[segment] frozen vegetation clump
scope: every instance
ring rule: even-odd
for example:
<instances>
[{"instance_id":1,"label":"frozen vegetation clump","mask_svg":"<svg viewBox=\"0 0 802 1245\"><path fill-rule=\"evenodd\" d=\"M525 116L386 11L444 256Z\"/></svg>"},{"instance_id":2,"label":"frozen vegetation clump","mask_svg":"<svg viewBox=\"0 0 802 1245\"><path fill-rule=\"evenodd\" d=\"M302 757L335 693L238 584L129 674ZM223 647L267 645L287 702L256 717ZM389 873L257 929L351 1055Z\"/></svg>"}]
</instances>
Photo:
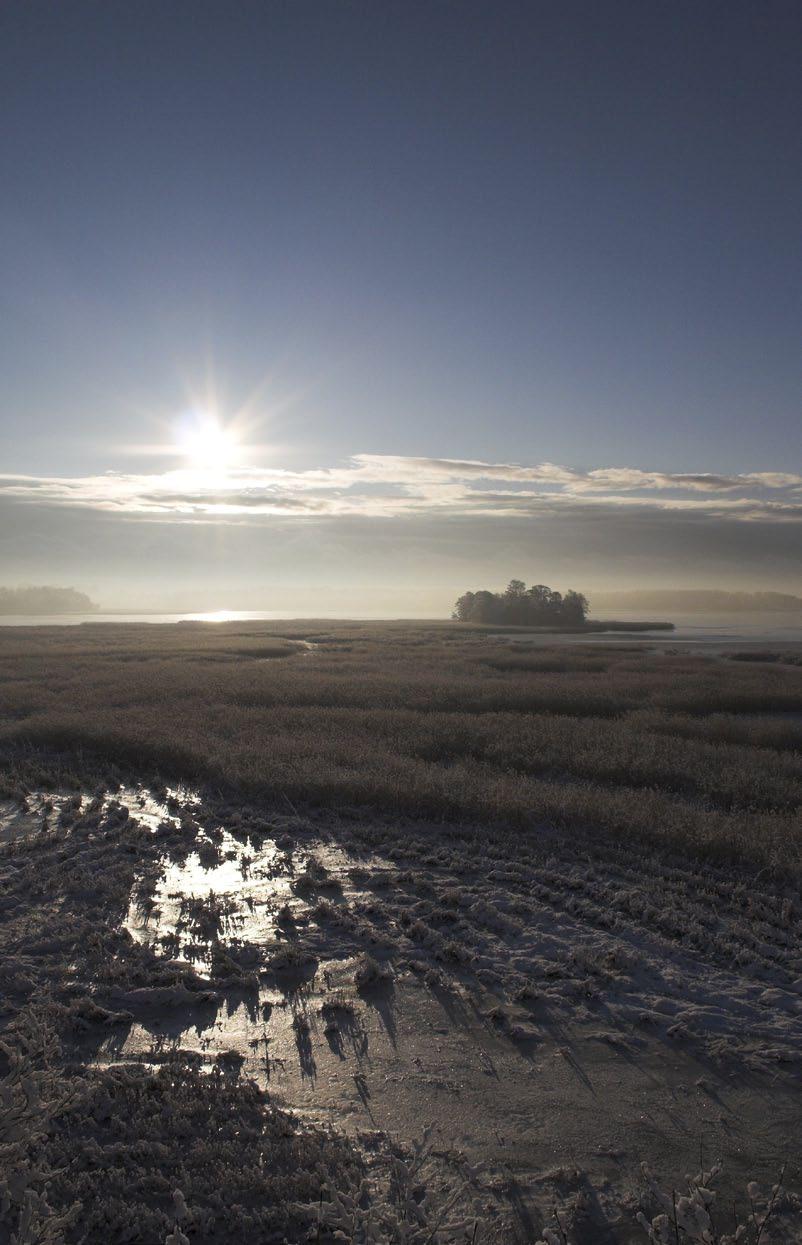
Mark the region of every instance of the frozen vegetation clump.
<instances>
[{"instance_id":1,"label":"frozen vegetation clump","mask_svg":"<svg viewBox=\"0 0 802 1245\"><path fill-rule=\"evenodd\" d=\"M700 1245L767 1245L771 1241L802 1241L801 1200L784 1188L784 1168L775 1184L767 1191L754 1181L748 1184L743 1204L747 1209L740 1213L737 1206L717 1205L717 1193L713 1186L722 1169L718 1164L687 1179L687 1193L665 1192L645 1163L642 1172L652 1199L661 1208L657 1214L638 1212L637 1219L652 1245L675 1245L679 1242Z\"/></svg>"},{"instance_id":2,"label":"frozen vegetation clump","mask_svg":"<svg viewBox=\"0 0 802 1245\"><path fill-rule=\"evenodd\" d=\"M330 1185L318 1205L308 1204L295 1208L306 1216L312 1224L308 1240L316 1241L330 1239L360 1245L446 1245L450 1243L476 1241L481 1220L471 1202L468 1180L458 1176L445 1187L436 1187L427 1166L431 1153L432 1128L428 1128L407 1154L397 1151L391 1155L389 1170L380 1192L365 1178L355 1193L347 1193ZM467 1172L474 1181L480 1171L475 1167Z\"/></svg>"},{"instance_id":3,"label":"frozen vegetation clump","mask_svg":"<svg viewBox=\"0 0 802 1245\"><path fill-rule=\"evenodd\" d=\"M381 963L368 953L364 953L359 958L354 971L354 983L359 990L365 990L391 980L393 974L389 965Z\"/></svg>"},{"instance_id":4,"label":"frozen vegetation clump","mask_svg":"<svg viewBox=\"0 0 802 1245\"><path fill-rule=\"evenodd\" d=\"M178 1055L156 1071L132 1065L62 1075L57 1104L41 1105L42 1073L34 1071L27 1055L12 1052L10 1069L0 1086L0 1161L0 1231L7 1226L16 1245L121 1245L132 1240L159 1242L191 1233L193 1244L223 1245L249 1239L305 1240L305 1219L294 1207L306 1201L317 1202L328 1187L342 1189L346 1197L361 1186L363 1164L349 1143L329 1132L300 1125L291 1115L272 1106L254 1084L215 1068L206 1075Z\"/></svg>"},{"instance_id":5,"label":"frozen vegetation clump","mask_svg":"<svg viewBox=\"0 0 802 1245\"><path fill-rule=\"evenodd\" d=\"M48 1202L48 1183L54 1173L43 1156L43 1142L64 1099L63 1090L49 1065L57 1053L57 1045L47 1031L34 1022L21 1024L16 1045L0 1041L0 1065L3 1069L0 1085L0 1233L10 1232L10 1245L62 1245L64 1232L77 1218L81 1207L76 1203L54 1210Z\"/></svg>"},{"instance_id":6,"label":"frozen vegetation clump","mask_svg":"<svg viewBox=\"0 0 802 1245\"><path fill-rule=\"evenodd\" d=\"M307 896L314 893L320 889L330 887L334 884L326 867L319 861L312 857L307 861L303 870L294 881L293 888L299 895Z\"/></svg>"}]
</instances>

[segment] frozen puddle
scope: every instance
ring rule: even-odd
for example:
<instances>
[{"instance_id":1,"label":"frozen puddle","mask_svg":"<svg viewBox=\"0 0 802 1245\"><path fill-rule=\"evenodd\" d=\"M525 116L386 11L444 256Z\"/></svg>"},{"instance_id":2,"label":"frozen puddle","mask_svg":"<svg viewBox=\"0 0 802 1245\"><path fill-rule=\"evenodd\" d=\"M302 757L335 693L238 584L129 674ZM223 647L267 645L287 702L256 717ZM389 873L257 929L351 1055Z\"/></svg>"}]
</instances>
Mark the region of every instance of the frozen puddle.
<instances>
[{"instance_id":1,"label":"frozen puddle","mask_svg":"<svg viewBox=\"0 0 802 1245\"><path fill-rule=\"evenodd\" d=\"M460 835L446 828L273 818L269 827L241 809L232 818L225 810L193 831L190 817L164 837L160 876L133 896L126 927L166 962L191 966L208 990L176 1006L147 1008L105 1040L101 1060L158 1062L178 1048L205 1068L254 1078L280 1103L361 1137L375 1132L413 1140L430 1121L444 1153L461 1152L488 1165L487 1194L525 1210L557 1197L550 1172L586 1173L563 1197L579 1196L586 1176L606 1214L623 1179L646 1157L658 1170L684 1172L689 1148L722 1158L735 1179L765 1175L802 1128L802 944L798 897L753 886L745 903L743 883L724 869L657 859L651 849L519 836Z\"/></svg>"},{"instance_id":2,"label":"frozen puddle","mask_svg":"<svg viewBox=\"0 0 802 1245\"><path fill-rule=\"evenodd\" d=\"M519 1205L524 1227L527 1208L554 1204L554 1171L575 1173L565 1197L579 1195L587 1177L599 1202L646 1158L659 1170L681 1176L702 1140L706 1157L721 1157L735 1178L771 1178L792 1137L802 1134L802 895L713 866L659 857L653 848L542 832L474 834L457 827L373 819L343 821L323 813L312 819L200 799L189 791L124 788L110 792L26 796L25 806L1 805L3 834L35 845L38 835L75 836L101 862L104 836L131 854L138 878L130 893L130 870L120 894L120 921L91 999L113 1015L108 1027L90 1029L85 1057L104 1063L159 1062L178 1049L205 1069L254 1078L279 1102L362 1137L375 1132L411 1141L432 1121L439 1147L487 1164L486 1196Z\"/></svg>"},{"instance_id":3,"label":"frozen puddle","mask_svg":"<svg viewBox=\"0 0 802 1245\"><path fill-rule=\"evenodd\" d=\"M361 1114L362 1072L345 1072L342 1065L351 1057L359 1070L368 1056L370 1016L381 1018L382 1031L393 1043L396 1025L393 1014L402 977L393 961L399 943L393 920L374 896L392 886L398 873L391 861L372 852L357 856L320 837L301 819L287 817L273 835L241 825L235 832L216 824L199 831L189 852L183 847L183 833L193 828L188 820L172 834L164 834L165 853L159 878L135 890L124 926L133 938L173 964L190 966L208 988L178 1008L157 1006L105 1042L102 1061L137 1059L155 1063L176 1049L195 1056L202 1067L222 1066L232 1074L251 1076L288 1105L320 1118L351 1116L357 1127L377 1125L370 1111ZM428 971L422 960L404 976L414 982ZM356 1105L342 1102L342 1084L351 1088ZM431 983L445 981L432 969Z\"/></svg>"},{"instance_id":4,"label":"frozen puddle","mask_svg":"<svg viewBox=\"0 0 802 1245\"><path fill-rule=\"evenodd\" d=\"M199 806L199 798L184 788L166 788L161 799L145 788L121 787L112 792L103 790L93 794L71 791L27 791L21 800L0 800L0 843L24 842L44 833L56 833L67 830L77 823L90 828L93 821L98 824L110 818L118 824L130 817L153 832L180 824L177 815L181 809L185 817L192 806Z\"/></svg>"},{"instance_id":5,"label":"frozen puddle","mask_svg":"<svg viewBox=\"0 0 802 1245\"><path fill-rule=\"evenodd\" d=\"M75 798L80 802L81 797L61 793L57 794L37 792L26 795L23 801L0 800L0 843L9 844L27 840L46 832L59 823L63 810L70 807Z\"/></svg>"},{"instance_id":6,"label":"frozen puddle","mask_svg":"<svg viewBox=\"0 0 802 1245\"><path fill-rule=\"evenodd\" d=\"M284 992L330 977L337 963L368 954L378 962L383 981L400 980L405 972L465 993L494 1011L494 1023L517 1042L542 1041L547 1018L594 1020L616 1041L656 1033L675 1047L693 1041L718 1057L746 1051L750 1058L799 1064L802 1057L802 934L798 922L799 898L754 890L745 906L742 883L722 870L660 866L650 853L613 847L591 861L578 843L572 860L532 851L516 840L494 843L480 837L454 842L433 826L424 836L336 826L337 836L297 816L264 820L242 808L212 814L190 796L158 802L145 794L120 792L116 804L141 809L138 821L152 829L160 854L132 895L125 926L133 938L166 959L187 962L214 989L233 987Z\"/></svg>"},{"instance_id":7,"label":"frozen puddle","mask_svg":"<svg viewBox=\"0 0 802 1245\"><path fill-rule=\"evenodd\" d=\"M162 875L154 888L134 893L125 925L134 938L172 956L181 956L202 970L223 945L241 958L246 950L249 963L266 968L320 950L316 939L301 949L299 933L314 923L314 913L346 906L357 894L348 873L351 857L331 845L319 842L297 849L285 831L281 843L260 834L243 841L218 825L198 835L193 849L184 853L180 839L164 859Z\"/></svg>"},{"instance_id":8,"label":"frozen puddle","mask_svg":"<svg viewBox=\"0 0 802 1245\"><path fill-rule=\"evenodd\" d=\"M206 838L199 847L182 858L167 859L162 876L152 894L133 896L125 926L136 939L156 947L169 947L172 953L182 952L190 960L202 961L208 958L209 944L221 939L246 938L250 941L263 941L272 937L277 911L290 894L290 879L280 868L281 853L274 843L267 843L254 854L247 852L222 830L214 839Z\"/></svg>"}]
</instances>

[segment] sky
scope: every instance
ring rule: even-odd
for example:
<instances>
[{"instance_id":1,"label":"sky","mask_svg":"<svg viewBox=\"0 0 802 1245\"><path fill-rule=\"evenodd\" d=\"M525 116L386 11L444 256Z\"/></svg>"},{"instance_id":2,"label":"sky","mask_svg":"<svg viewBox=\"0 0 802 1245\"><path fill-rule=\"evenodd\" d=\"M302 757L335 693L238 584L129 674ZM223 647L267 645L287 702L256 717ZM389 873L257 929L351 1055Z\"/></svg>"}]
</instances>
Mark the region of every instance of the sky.
<instances>
[{"instance_id":1,"label":"sky","mask_svg":"<svg viewBox=\"0 0 802 1245\"><path fill-rule=\"evenodd\" d=\"M802 9L796 0L609 0L605 3L492 0L217 0L5 0L0 18L0 583L55 583L82 588L108 608L231 608L439 615L464 588L499 587L511 576L584 590L666 584L802 590L802 164Z\"/></svg>"}]
</instances>

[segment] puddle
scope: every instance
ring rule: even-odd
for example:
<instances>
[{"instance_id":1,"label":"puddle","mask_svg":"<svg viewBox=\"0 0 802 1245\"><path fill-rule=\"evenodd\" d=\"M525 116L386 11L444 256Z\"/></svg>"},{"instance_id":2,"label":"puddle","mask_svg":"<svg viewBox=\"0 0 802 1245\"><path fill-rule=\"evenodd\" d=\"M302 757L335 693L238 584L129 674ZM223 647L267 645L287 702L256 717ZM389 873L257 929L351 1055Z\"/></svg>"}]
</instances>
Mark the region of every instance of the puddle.
<instances>
[{"instance_id":1,"label":"puddle","mask_svg":"<svg viewBox=\"0 0 802 1245\"><path fill-rule=\"evenodd\" d=\"M166 823L175 826L180 825L182 816L187 817L202 807L202 801L198 794L186 787L167 787L162 797L157 797L147 788L123 787L109 794L108 799L123 805L138 822L155 832Z\"/></svg>"},{"instance_id":2,"label":"puddle","mask_svg":"<svg viewBox=\"0 0 802 1245\"><path fill-rule=\"evenodd\" d=\"M481 1159L501 1178L514 1160L526 1202L538 1203L540 1171L558 1164L595 1163L599 1178L614 1178L612 1167L588 1155L588 1109L593 1109L593 1141L607 1152L673 1163L687 1135L702 1136L732 1163L746 1152L759 1117L771 1118L771 1146L799 1130L802 1106L786 1080L802 1062L802 936L796 924L779 921L775 893L754 880L746 914L737 877L713 865L662 863L652 848L524 834L471 835L443 826L280 814L240 804L205 801L190 790L128 787L96 794L40 793L0 805L3 836L43 843L42 830L74 840L69 875L116 866L122 882L107 893L116 928L99 946L84 984L87 1020L74 1039L84 1058L103 1065L132 1062L156 1065L178 1049L204 1070L254 1079L277 1101L314 1120L329 1120L357 1136L370 1129L412 1140L433 1120L441 1143ZM62 878L63 841L48 841L53 886ZM772 1079L755 1095L748 1076L769 1066ZM709 1084L728 1118L711 1119ZM64 984L63 958L52 980ZM26 962L11 967L22 982ZM20 868L9 852L9 877ZM668 1126L679 1110L682 1127Z\"/></svg>"},{"instance_id":3,"label":"puddle","mask_svg":"<svg viewBox=\"0 0 802 1245\"><path fill-rule=\"evenodd\" d=\"M152 1062L176 1049L195 1056L206 1071L219 1061L281 1095L288 1106L300 1103L306 1081L314 1089L323 1047L331 1052L348 1045L357 1063L369 1052L366 1034L368 1005L353 993L353 979L359 960L354 956L335 961L318 963L308 979L293 985L261 986L248 996L204 1003L171 1017L163 1014L135 1022L126 1032L111 1037L105 1044L103 1062L133 1059ZM306 1102L307 1110L328 1111L331 1096L325 1091Z\"/></svg>"},{"instance_id":4,"label":"puddle","mask_svg":"<svg viewBox=\"0 0 802 1245\"><path fill-rule=\"evenodd\" d=\"M257 664L264 664L276 660L276 657L287 657L296 656L304 658L312 657L321 648L319 643L301 639L291 639L287 638L283 641L290 646L289 650L282 654L275 654L269 657L256 657Z\"/></svg>"},{"instance_id":5,"label":"puddle","mask_svg":"<svg viewBox=\"0 0 802 1245\"><path fill-rule=\"evenodd\" d=\"M162 943L173 955L180 954L192 962L208 962L211 942L221 939L262 943L275 938L276 922L282 907L292 896L291 885L294 875L292 860L270 839L255 850L234 839L230 833L220 830L212 837L203 837L198 846L183 857L165 857L162 875L152 894L134 893L125 925L134 938L155 947Z\"/></svg>"},{"instance_id":6,"label":"puddle","mask_svg":"<svg viewBox=\"0 0 802 1245\"><path fill-rule=\"evenodd\" d=\"M75 801L79 801L78 808L82 797L69 793L51 793L37 792L27 795L23 803L11 800L0 800L0 843L8 844L27 840L44 833L48 832L57 827L65 810L76 807Z\"/></svg>"},{"instance_id":7,"label":"puddle","mask_svg":"<svg viewBox=\"0 0 802 1245\"><path fill-rule=\"evenodd\" d=\"M178 955L196 965L208 964L216 946L233 943L238 951L247 945L250 959L264 966L280 961L282 948L302 956L300 936L315 924L315 912L346 911L348 901L359 894L348 871L357 863L341 850L318 840L296 847L284 833L280 843L275 838L243 839L220 827L198 835L192 850L183 855L180 835L162 862L162 874L153 890L134 891L125 925L134 938L173 956ZM309 957L315 956L320 941L313 936L308 948Z\"/></svg>"},{"instance_id":8,"label":"puddle","mask_svg":"<svg viewBox=\"0 0 802 1245\"><path fill-rule=\"evenodd\" d=\"M200 796L183 787L167 788L160 798L147 788L121 787L115 790L93 794L70 791L35 791L26 793L24 800L0 800L0 842L5 843L24 840L59 829L66 829L83 820L90 829L92 820L99 821L110 816L118 822L129 817L154 833L167 828L179 828L182 819L201 807Z\"/></svg>"}]
</instances>

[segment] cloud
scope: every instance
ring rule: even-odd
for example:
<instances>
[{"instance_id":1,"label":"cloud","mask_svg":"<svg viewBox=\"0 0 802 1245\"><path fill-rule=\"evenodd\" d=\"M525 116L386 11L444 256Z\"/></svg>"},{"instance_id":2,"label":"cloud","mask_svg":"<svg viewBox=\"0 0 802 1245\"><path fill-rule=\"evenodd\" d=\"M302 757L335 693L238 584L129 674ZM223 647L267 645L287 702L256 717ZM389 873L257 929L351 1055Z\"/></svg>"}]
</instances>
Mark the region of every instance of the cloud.
<instances>
[{"instance_id":1,"label":"cloud","mask_svg":"<svg viewBox=\"0 0 802 1245\"><path fill-rule=\"evenodd\" d=\"M698 472L670 473L627 467L573 468L550 463L527 465L444 458L357 454L342 465L294 471L276 467L237 468L221 473L179 469L146 474L112 472L80 478L0 475L0 497L12 503L78 508L135 518L180 522L250 522L272 518L337 517L400 518L405 516L508 517L534 518L556 514L680 512L736 521L799 522L802 518L802 476L786 472L751 472L733 475Z\"/></svg>"}]
</instances>

